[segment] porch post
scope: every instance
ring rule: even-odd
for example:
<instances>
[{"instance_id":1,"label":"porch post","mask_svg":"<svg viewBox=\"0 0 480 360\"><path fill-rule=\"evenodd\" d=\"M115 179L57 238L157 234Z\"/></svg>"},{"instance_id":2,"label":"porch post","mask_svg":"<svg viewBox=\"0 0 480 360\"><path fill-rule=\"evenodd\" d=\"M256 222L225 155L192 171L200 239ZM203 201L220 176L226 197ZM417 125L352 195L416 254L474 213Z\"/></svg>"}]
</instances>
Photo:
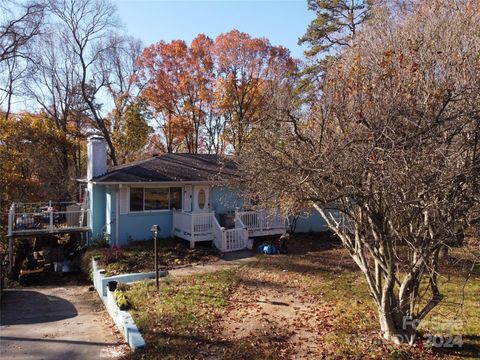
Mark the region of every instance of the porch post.
<instances>
[{"instance_id":1,"label":"porch post","mask_svg":"<svg viewBox=\"0 0 480 360\"><path fill-rule=\"evenodd\" d=\"M13 229L15 217L15 204L12 204L8 215L8 235L10 238L13 234Z\"/></svg>"},{"instance_id":2,"label":"porch post","mask_svg":"<svg viewBox=\"0 0 480 360\"><path fill-rule=\"evenodd\" d=\"M222 228L222 248L222 252L226 252L227 248L226 243L226 233L227 232L223 231L224 228Z\"/></svg>"},{"instance_id":3,"label":"porch post","mask_svg":"<svg viewBox=\"0 0 480 360\"><path fill-rule=\"evenodd\" d=\"M8 247L8 273L10 274L12 273L13 259L13 236L9 236L8 239L9 242Z\"/></svg>"},{"instance_id":4,"label":"porch post","mask_svg":"<svg viewBox=\"0 0 480 360\"><path fill-rule=\"evenodd\" d=\"M50 211L50 231L53 231L53 211Z\"/></svg>"},{"instance_id":5,"label":"porch post","mask_svg":"<svg viewBox=\"0 0 480 360\"><path fill-rule=\"evenodd\" d=\"M13 202L12 204L9 211L8 218L8 236L7 234L8 240L8 271L9 275L12 271L13 263L13 233L15 218L16 205Z\"/></svg>"},{"instance_id":6,"label":"porch post","mask_svg":"<svg viewBox=\"0 0 480 360\"><path fill-rule=\"evenodd\" d=\"M190 222L191 230L191 236L190 247L192 250L195 246L195 240L194 231L195 225L194 227L195 217L195 213L192 212L191 219L191 224Z\"/></svg>"}]
</instances>

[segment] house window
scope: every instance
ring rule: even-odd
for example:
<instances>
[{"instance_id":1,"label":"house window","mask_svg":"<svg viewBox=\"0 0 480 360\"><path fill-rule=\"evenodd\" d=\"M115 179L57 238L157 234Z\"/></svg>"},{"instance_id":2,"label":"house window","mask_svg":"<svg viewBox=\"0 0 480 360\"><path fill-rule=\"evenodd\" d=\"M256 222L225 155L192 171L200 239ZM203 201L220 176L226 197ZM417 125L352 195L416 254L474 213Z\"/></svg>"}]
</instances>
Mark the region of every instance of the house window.
<instances>
[{"instance_id":1,"label":"house window","mask_svg":"<svg viewBox=\"0 0 480 360\"><path fill-rule=\"evenodd\" d=\"M170 188L170 208L173 209L182 209L182 188L178 187L176 188Z\"/></svg>"},{"instance_id":2,"label":"house window","mask_svg":"<svg viewBox=\"0 0 480 360\"><path fill-rule=\"evenodd\" d=\"M143 188L130 188L130 211L143 211Z\"/></svg>"},{"instance_id":3,"label":"house window","mask_svg":"<svg viewBox=\"0 0 480 360\"><path fill-rule=\"evenodd\" d=\"M144 203L145 211L156 210L165 210L169 209L169 188L144 188Z\"/></svg>"},{"instance_id":4,"label":"house window","mask_svg":"<svg viewBox=\"0 0 480 360\"><path fill-rule=\"evenodd\" d=\"M150 188L132 187L130 190L130 212L153 211L161 210L178 209L182 209L182 190L180 187L170 188Z\"/></svg>"}]
</instances>

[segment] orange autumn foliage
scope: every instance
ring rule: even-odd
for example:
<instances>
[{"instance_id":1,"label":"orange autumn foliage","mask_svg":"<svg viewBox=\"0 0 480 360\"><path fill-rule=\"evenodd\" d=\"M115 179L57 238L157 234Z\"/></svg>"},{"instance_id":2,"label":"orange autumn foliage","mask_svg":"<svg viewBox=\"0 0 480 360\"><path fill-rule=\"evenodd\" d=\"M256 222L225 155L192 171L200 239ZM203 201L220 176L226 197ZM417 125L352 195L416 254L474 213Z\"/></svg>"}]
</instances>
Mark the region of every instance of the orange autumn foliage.
<instances>
[{"instance_id":1,"label":"orange autumn foliage","mask_svg":"<svg viewBox=\"0 0 480 360\"><path fill-rule=\"evenodd\" d=\"M203 34L198 35L189 46L183 40L175 40L169 43L161 42L147 47L138 61L141 69L138 79L144 86L143 94L159 119L159 126L168 152L183 151L192 153L203 152L211 152L240 151L253 125L260 120L265 109L266 97L272 96L269 84L274 81L280 81L291 76L296 69L296 62L292 59L288 50L280 46L272 46L266 38L254 38L237 30L233 30L227 33L219 35L214 41Z\"/></svg>"}]
</instances>

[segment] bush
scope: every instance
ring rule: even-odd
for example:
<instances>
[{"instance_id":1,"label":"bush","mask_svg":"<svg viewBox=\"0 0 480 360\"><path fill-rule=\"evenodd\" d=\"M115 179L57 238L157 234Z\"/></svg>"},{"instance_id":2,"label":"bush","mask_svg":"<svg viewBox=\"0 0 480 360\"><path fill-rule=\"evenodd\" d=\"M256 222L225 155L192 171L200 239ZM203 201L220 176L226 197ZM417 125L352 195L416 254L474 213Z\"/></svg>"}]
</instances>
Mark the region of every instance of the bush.
<instances>
[{"instance_id":1,"label":"bush","mask_svg":"<svg viewBox=\"0 0 480 360\"><path fill-rule=\"evenodd\" d=\"M110 241L109 235L105 233L102 234L102 235L94 239L92 243L93 243L92 245L96 247L109 247Z\"/></svg>"},{"instance_id":2,"label":"bush","mask_svg":"<svg viewBox=\"0 0 480 360\"><path fill-rule=\"evenodd\" d=\"M131 304L126 295L123 291L118 288L114 291L113 295L120 310L126 310L130 309L131 305Z\"/></svg>"},{"instance_id":3,"label":"bush","mask_svg":"<svg viewBox=\"0 0 480 360\"><path fill-rule=\"evenodd\" d=\"M120 260L125 258L125 254L123 249L119 247L115 246L114 247L103 250L102 261L105 265L106 264L114 263Z\"/></svg>"},{"instance_id":4,"label":"bush","mask_svg":"<svg viewBox=\"0 0 480 360\"><path fill-rule=\"evenodd\" d=\"M131 289L131 285L124 283L118 283L117 288L117 290L121 291L122 292L123 292L127 291Z\"/></svg>"},{"instance_id":5,"label":"bush","mask_svg":"<svg viewBox=\"0 0 480 360\"><path fill-rule=\"evenodd\" d=\"M91 266L92 258L97 261L101 259L102 257L102 249L98 249L97 247L89 247L85 249L84 248L81 254L81 260L80 264L81 270L84 274L88 274L92 271Z\"/></svg>"}]
</instances>

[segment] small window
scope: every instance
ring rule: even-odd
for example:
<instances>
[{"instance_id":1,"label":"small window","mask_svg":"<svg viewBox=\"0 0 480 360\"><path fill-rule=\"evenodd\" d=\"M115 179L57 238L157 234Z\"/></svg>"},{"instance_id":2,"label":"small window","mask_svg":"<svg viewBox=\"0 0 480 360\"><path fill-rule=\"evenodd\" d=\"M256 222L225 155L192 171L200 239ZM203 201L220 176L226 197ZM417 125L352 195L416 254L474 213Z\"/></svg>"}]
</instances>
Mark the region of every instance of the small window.
<instances>
[{"instance_id":1,"label":"small window","mask_svg":"<svg viewBox=\"0 0 480 360\"><path fill-rule=\"evenodd\" d=\"M173 209L181 210L182 208L182 188L178 187L179 188L170 188L170 208Z\"/></svg>"},{"instance_id":2,"label":"small window","mask_svg":"<svg viewBox=\"0 0 480 360\"><path fill-rule=\"evenodd\" d=\"M143 188L130 188L130 211L134 212L137 211L143 211Z\"/></svg>"},{"instance_id":3,"label":"small window","mask_svg":"<svg viewBox=\"0 0 480 360\"><path fill-rule=\"evenodd\" d=\"M204 189L200 189L198 193L198 205L199 209L204 209L206 201L206 196L205 191Z\"/></svg>"}]
</instances>

